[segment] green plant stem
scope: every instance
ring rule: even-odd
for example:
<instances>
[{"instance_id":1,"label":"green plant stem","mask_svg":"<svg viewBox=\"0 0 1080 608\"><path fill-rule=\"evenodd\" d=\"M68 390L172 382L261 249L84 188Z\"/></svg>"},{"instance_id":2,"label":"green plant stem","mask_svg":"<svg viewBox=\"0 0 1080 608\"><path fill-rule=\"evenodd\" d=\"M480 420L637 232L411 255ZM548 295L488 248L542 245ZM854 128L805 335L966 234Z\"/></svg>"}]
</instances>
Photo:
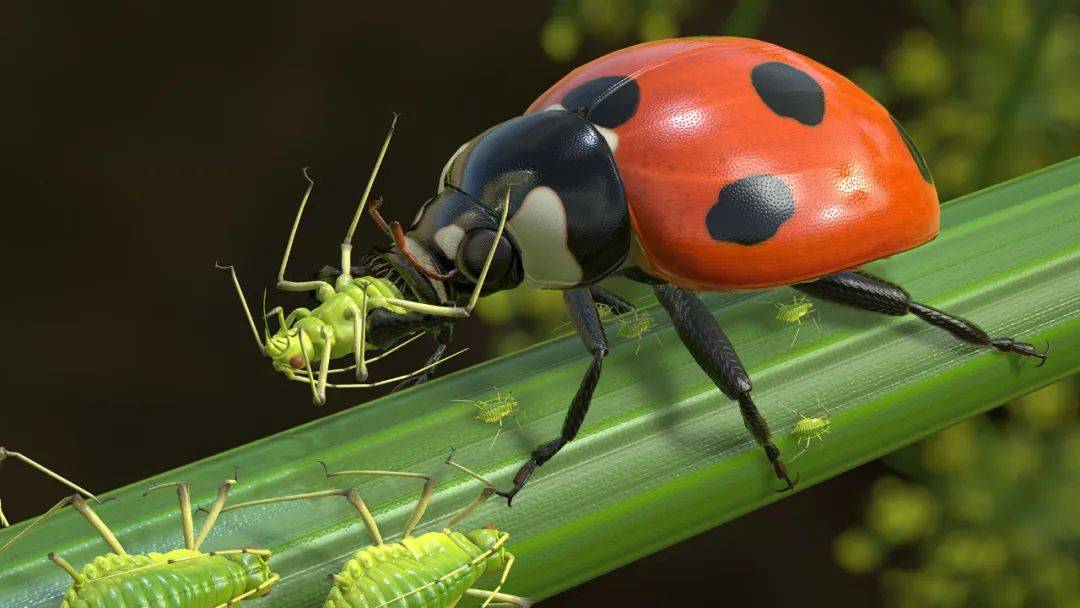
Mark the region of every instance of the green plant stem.
<instances>
[{"instance_id":1,"label":"green plant stem","mask_svg":"<svg viewBox=\"0 0 1080 608\"><path fill-rule=\"evenodd\" d=\"M1080 158L945 204L942 236L930 244L867 268L907 287L919 301L971 318L991 333L1054 346L1046 364L968 345L912 317L885 317L819 302L820 333L806 326L792 348L793 327L776 320L772 302L791 301L792 291L707 296L706 301L734 342L755 381L755 397L789 458L799 450L786 435L804 412L813 415L828 407L832 432L793 463L805 492L816 483L1080 369ZM744 429L736 407L718 392L684 350L662 311L652 310L659 320L636 357L636 341L615 339L591 412L578 439L537 473L510 510L494 500L464 522L462 527L492 524L513 534L508 547L519 557L505 591L541 599L780 498L771 469ZM419 492L418 484L400 479L325 479L316 460L326 460L332 468L377 468L437 473L442 479L421 530L441 525L478 492L478 483L440 464L452 445L458 448L457 460L505 485L533 446L556 435L587 360L576 336L565 336L161 475L155 481L188 480L196 503L208 504L218 484L240 467L231 502L354 484L390 540L394 540ZM293 607L318 605L328 586L326 579L351 552L369 541L345 501L327 500L269 505L224 514L205 545L207 549L254 547L275 549L271 564L284 577L263 605ZM0 607L56 606L68 577L44 558L54 550L79 567L105 548L74 512L61 513L0 557ZM143 482L107 494L116 500L95 508L131 551L164 550L181 544L180 523L174 500L161 494L142 498ZM452 400L490 398L493 385L519 399L521 430L510 424L489 450L495 427L474 420L473 405ZM303 390L295 390L272 407L311 407ZM26 524L0 532L1 545Z\"/></svg>"}]
</instances>

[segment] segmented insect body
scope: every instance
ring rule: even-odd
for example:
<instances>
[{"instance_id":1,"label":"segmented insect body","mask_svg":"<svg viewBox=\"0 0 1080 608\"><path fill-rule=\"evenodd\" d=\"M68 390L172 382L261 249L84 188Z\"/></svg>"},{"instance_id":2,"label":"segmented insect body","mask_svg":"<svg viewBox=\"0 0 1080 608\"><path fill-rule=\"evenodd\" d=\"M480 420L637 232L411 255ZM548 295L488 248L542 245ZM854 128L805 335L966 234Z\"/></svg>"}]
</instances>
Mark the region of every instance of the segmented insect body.
<instances>
[{"instance_id":1,"label":"segmented insect body","mask_svg":"<svg viewBox=\"0 0 1080 608\"><path fill-rule=\"evenodd\" d=\"M503 533L492 529L478 529L465 533L449 530L427 533L392 543L368 546L357 552L334 578L334 584L323 608L376 608L409 598L406 605L435 608L454 606L483 574L502 571L510 555L501 545L493 550ZM430 585L436 579L440 583Z\"/></svg>"},{"instance_id":2,"label":"segmented insect body","mask_svg":"<svg viewBox=\"0 0 1080 608\"><path fill-rule=\"evenodd\" d=\"M828 417L827 412L821 417L808 417L799 413L800 419L792 429L790 434L803 449L791 460L797 458L809 448L813 439L817 439L823 441L822 437L830 432L831 422Z\"/></svg>"},{"instance_id":3,"label":"segmented insect body","mask_svg":"<svg viewBox=\"0 0 1080 608\"><path fill-rule=\"evenodd\" d=\"M452 452L446 463L483 482L485 486L478 497L451 519L444 530L412 536L412 532L421 520L434 492L435 478L429 475L408 472L361 470L330 472L323 463L326 477L359 475L364 476L388 476L421 479L425 481L421 495L405 525L401 540L394 542L384 542L381 531L364 502L353 488L342 488L257 500L230 506L225 511L265 504L329 497L343 497L356 509L373 543L355 552L338 573L331 576L332 587L323 606L327 608L453 608L464 596L482 598L484 608L494 602L526 608L532 604L528 599L501 592L516 558L504 547L510 535L492 528L481 528L462 533L450 529L478 508L494 494L494 487L484 478L454 461ZM471 587L483 574L501 572L499 582L493 591Z\"/></svg>"},{"instance_id":4,"label":"segmented insect body","mask_svg":"<svg viewBox=\"0 0 1080 608\"><path fill-rule=\"evenodd\" d=\"M809 316L816 312L813 302L803 295L799 295L793 297L791 302L778 303L774 304L777 310L776 319L789 323L793 323L797 325L791 344L794 345L801 329L802 322L804 318L808 318L813 321L816 328L820 331L817 321L816 316Z\"/></svg>"},{"instance_id":5,"label":"segmented insect body","mask_svg":"<svg viewBox=\"0 0 1080 608\"><path fill-rule=\"evenodd\" d=\"M107 554L98 556L79 571L59 555L50 552L48 557L71 577L72 583L63 596L61 608L128 608L132 606L171 606L177 608L226 608L247 600L264 596L280 578L269 567L270 551L250 548L204 552L199 549L222 511L230 486L236 482L228 479L219 489L218 495L197 535L194 529L188 485L183 483L168 483L151 486L146 492L175 486L179 498L185 547L161 553L154 552L143 555L127 553L117 537L78 494L65 498L34 521L0 549L1 553L26 535L43 520L69 504L96 530L112 551Z\"/></svg>"}]
</instances>

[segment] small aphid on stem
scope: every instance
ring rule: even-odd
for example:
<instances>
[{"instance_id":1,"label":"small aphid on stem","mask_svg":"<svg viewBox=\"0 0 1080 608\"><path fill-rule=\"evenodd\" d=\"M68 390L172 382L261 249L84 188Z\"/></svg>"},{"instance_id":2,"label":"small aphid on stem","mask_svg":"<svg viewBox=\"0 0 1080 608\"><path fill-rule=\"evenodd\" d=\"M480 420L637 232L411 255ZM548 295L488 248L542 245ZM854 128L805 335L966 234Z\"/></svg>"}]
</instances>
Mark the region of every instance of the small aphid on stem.
<instances>
[{"instance_id":1,"label":"small aphid on stem","mask_svg":"<svg viewBox=\"0 0 1080 608\"><path fill-rule=\"evenodd\" d=\"M777 310L776 319L789 323L793 323L797 325L795 333L791 342L791 346L794 346L801 328L802 320L807 317L813 322L818 332L820 332L820 327L817 321L815 308L813 302L803 295L797 295L792 297L792 302L772 303Z\"/></svg>"},{"instance_id":2,"label":"small aphid on stem","mask_svg":"<svg viewBox=\"0 0 1080 608\"><path fill-rule=\"evenodd\" d=\"M454 402L472 403L477 409L475 419L482 422L498 424L498 428L489 448L493 446L503 428L503 418L514 417L517 422L515 415L519 409L519 402L510 392L505 396L496 388L496 395L493 399L481 400L467 400L455 399Z\"/></svg>"},{"instance_id":3,"label":"small aphid on stem","mask_svg":"<svg viewBox=\"0 0 1080 608\"><path fill-rule=\"evenodd\" d=\"M635 350L635 356L640 352L644 334L656 326L656 319L649 311L638 308L634 308L627 312L619 314L608 304L598 304L597 308L602 320L614 319L616 326L616 335L626 339L638 339L638 344Z\"/></svg>"},{"instance_id":4,"label":"small aphid on stem","mask_svg":"<svg viewBox=\"0 0 1080 608\"><path fill-rule=\"evenodd\" d=\"M828 410L821 406L819 398L818 404L822 409L823 413L821 417L808 417L790 408L783 407L801 417L792 429L790 434L803 449L791 459L793 461L803 454L810 446L813 439L817 439L823 442L822 437L830 432L831 424L828 415Z\"/></svg>"}]
</instances>

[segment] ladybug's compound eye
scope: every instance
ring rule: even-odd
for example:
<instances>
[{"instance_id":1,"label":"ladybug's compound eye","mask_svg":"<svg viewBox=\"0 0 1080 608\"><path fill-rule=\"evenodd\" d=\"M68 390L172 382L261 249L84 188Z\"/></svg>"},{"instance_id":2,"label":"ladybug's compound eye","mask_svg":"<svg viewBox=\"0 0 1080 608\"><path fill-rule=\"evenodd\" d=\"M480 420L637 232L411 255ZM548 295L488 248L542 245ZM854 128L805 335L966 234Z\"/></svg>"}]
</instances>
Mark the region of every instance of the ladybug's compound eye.
<instances>
[{"instance_id":1,"label":"ladybug's compound eye","mask_svg":"<svg viewBox=\"0 0 1080 608\"><path fill-rule=\"evenodd\" d=\"M487 257L491 249L496 232L486 228L474 228L465 234L457 248L456 265L461 274L475 284L482 270ZM485 282L486 285L498 285L511 268L514 256L513 248L504 236L496 248Z\"/></svg>"},{"instance_id":2,"label":"ladybug's compound eye","mask_svg":"<svg viewBox=\"0 0 1080 608\"><path fill-rule=\"evenodd\" d=\"M304 358L301 354L297 354L290 359L289 364L295 369L303 369L305 366L305 362Z\"/></svg>"}]
</instances>

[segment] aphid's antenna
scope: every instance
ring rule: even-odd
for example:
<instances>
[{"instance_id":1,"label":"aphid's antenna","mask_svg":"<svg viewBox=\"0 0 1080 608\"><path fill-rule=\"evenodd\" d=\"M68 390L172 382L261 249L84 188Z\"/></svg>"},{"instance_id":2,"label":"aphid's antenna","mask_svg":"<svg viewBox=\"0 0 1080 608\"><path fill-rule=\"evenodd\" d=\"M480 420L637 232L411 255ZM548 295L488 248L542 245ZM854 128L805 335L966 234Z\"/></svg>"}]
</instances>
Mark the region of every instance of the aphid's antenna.
<instances>
[{"instance_id":1,"label":"aphid's antenna","mask_svg":"<svg viewBox=\"0 0 1080 608\"><path fill-rule=\"evenodd\" d=\"M229 272L237 294L241 302L244 313L255 340L260 351L264 356L267 353L265 343L260 339L258 331L242 288L241 286L234 266L230 265L226 266L221 265L215 261L215 268Z\"/></svg>"},{"instance_id":2,"label":"aphid's antenna","mask_svg":"<svg viewBox=\"0 0 1080 608\"><path fill-rule=\"evenodd\" d=\"M0 445L0 462L9 457L19 460L49 477L90 498L99 504L103 502L92 493L69 480L63 477L21 453L10 451ZM4 526L10 525L0 510L0 521L2 521Z\"/></svg>"},{"instance_id":3,"label":"aphid's antenna","mask_svg":"<svg viewBox=\"0 0 1080 608\"><path fill-rule=\"evenodd\" d=\"M284 277L297 231L304 211L315 183L309 175L307 166L301 170L308 183L308 186L303 196L288 238L280 269L278 275L278 286L286 282ZM315 281L318 283L324 283L320 281Z\"/></svg>"},{"instance_id":4,"label":"aphid's antenna","mask_svg":"<svg viewBox=\"0 0 1080 608\"><path fill-rule=\"evenodd\" d=\"M273 313L268 313L266 308L267 304L268 290L264 288L262 299L262 317L264 332L264 344L269 344L271 341L271 335L269 331L268 317Z\"/></svg>"},{"instance_id":5,"label":"aphid's antenna","mask_svg":"<svg viewBox=\"0 0 1080 608\"><path fill-rule=\"evenodd\" d=\"M126 555L126 551L114 534L108 527L84 501L80 495L76 494L62 499L47 511L34 520L18 534L7 543L0 548L0 553L2 553L28 534L31 530L55 513L69 504L86 519L89 524L96 530L113 552L118 555Z\"/></svg>"}]
</instances>

